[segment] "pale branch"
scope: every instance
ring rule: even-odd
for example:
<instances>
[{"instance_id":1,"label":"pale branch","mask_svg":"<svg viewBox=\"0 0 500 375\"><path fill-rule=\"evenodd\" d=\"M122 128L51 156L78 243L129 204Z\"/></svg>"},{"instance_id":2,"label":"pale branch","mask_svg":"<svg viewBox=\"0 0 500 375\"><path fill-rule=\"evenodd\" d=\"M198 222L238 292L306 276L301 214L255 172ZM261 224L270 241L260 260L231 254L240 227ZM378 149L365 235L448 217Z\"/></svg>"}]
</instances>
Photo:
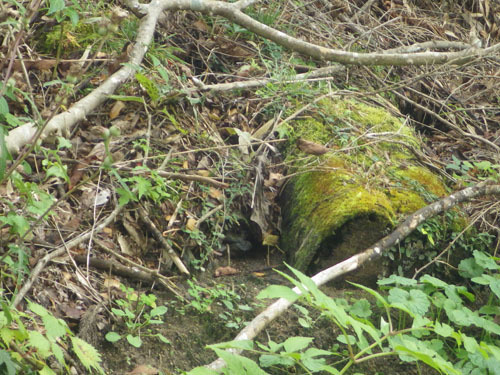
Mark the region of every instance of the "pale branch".
<instances>
[{"instance_id":1,"label":"pale branch","mask_svg":"<svg viewBox=\"0 0 500 375\"><path fill-rule=\"evenodd\" d=\"M47 254L37 262L36 266L31 271L29 279L24 284L17 294L16 294L11 306L13 308L17 308L18 305L23 299L28 292L40 273L49 262L54 259L65 254L67 250L77 245L91 237L94 232L98 232L113 222L117 216L122 210L124 206L117 206L102 222L95 227L93 231L89 231L66 243L60 246L53 251Z\"/></svg>"},{"instance_id":2,"label":"pale branch","mask_svg":"<svg viewBox=\"0 0 500 375\"><path fill-rule=\"evenodd\" d=\"M321 61L330 61L348 65L396 65L400 66L411 65L425 65L451 63L461 65L475 58L494 54L500 51L500 43L488 48L473 48L473 46L466 50L455 52L442 52L392 53L379 52L373 53L364 53L350 52L323 47L318 45L303 41L259 22L244 13L232 4L220 1L208 0L161 0L161 6L163 10L190 10L212 15L219 15L261 36L289 49L317 59Z\"/></svg>"},{"instance_id":3,"label":"pale branch","mask_svg":"<svg viewBox=\"0 0 500 375\"><path fill-rule=\"evenodd\" d=\"M265 86L270 83L281 84L285 84L299 82L304 82L309 80L328 77L345 70L345 67L340 65L334 65L336 66L323 67L312 71L291 76L283 80L279 80L272 78L266 78L225 83L206 85L198 79L193 77L193 81L197 87L184 90L184 92L189 93L199 91L220 92L241 89L248 89Z\"/></svg>"},{"instance_id":4,"label":"pale branch","mask_svg":"<svg viewBox=\"0 0 500 375\"><path fill-rule=\"evenodd\" d=\"M95 238L94 240L96 244L104 250L123 262L130 265L130 269L134 270L138 270L151 275L152 280L155 281L157 280L163 285L179 297L183 296L177 291L177 287L171 280L171 279L163 275L156 270L152 270L137 263L120 254L107 246L105 242ZM90 259L92 264L92 257L91 259Z\"/></svg>"},{"instance_id":5,"label":"pale branch","mask_svg":"<svg viewBox=\"0 0 500 375\"><path fill-rule=\"evenodd\" d=\"M453 49L464 50L472 47L467 43L455 41L429 41L427 42L417 43L407 46L403 46L383 51L386 53L399 53L403 52L410 53L430 49Z\"/></svg>"},{"instance_id":6,"label":"pale branch","mask_svg":"<svg viewBox=\"0 0 500 375\"><path fill-rule=\"evenodd\" d=\"M500 195L500 184L491 184L491 181L485 181L476 185L466 188L447 197L441 199L417 211L411 215L389 235L381 239L368 249L349 258L331 267L320 272L311 278L318 287L340 276L357 269L365 263L380 257L384 252L392 246L397 245L422 223L433 216L445 212L459 203L470 200L476 197L480 196L493 194ZM284 298L280 298L272 304L256 317L236 336L234 340L250 340L256 337L268 324L279 316L289 307L294 303ZM225 367L225 362L220 358L206 366L211 369L219 369ZM296 287L292 290L300 296L301 292L300 289ZM230 352L237 353L242 352L234 349Z\"/></svg>"},{"instance_id":7,"label":"pale branch","mask_svg":"<svg viewBox=\"0 0 500 375\"><path fill-rule=\"evenodd\" d=\"M360 53L331 49L303 41L259 22L242 12L244 8L253 4L256 0L240 0L234 3L210 0L153 0L148 4L141 4L135 0L127 0L127 5L134 14L143 17L139 27L129 63L112 75L97 89L74 104L66 111L55 116L46 124L41 136L42 140L52 135L67 135L77 122L82 120L102 103L121 85L134 74L134 66L139 66L152 40L158 19L163 11L190 10L223 17L261 36L289 49L317 59L323 61L331 61L346 65L424 65L449 63L456 64L463 64L475 58L492 55L500 51L500 43L487 48L469 48L456 52L435 52L431 51L412 53L389 53L385 51L373 53ZM8 151L12 154L17 154L23 146L32 140L38 126L33 123L27 123L9 132L5 140Z\"/></svg>"},{"instance_id":8,"label":"pale branch","mask_svg":"<svg viewBox=\"0 0 500 375\"><path fill-rule=\"evenodd\" d=\"M44 139L52 135L67 135L75 124L84 119L101 104L119 87L130 78L134 74L135 70L134 66L139 66L141 63L149 45L151 43L157 22L161 12L152 11L147 13L140 23L137 35L138 35L131 53L129 62L107 79L103 84L86 96L71 106L68 110L53 117L46 125L40 138ZM17 154L24 145L31 141L37 130L37 126L33 123L27 123L9 132L5 139L5 143L8 151L12 154Z\"/></svg>"}]
</instances>

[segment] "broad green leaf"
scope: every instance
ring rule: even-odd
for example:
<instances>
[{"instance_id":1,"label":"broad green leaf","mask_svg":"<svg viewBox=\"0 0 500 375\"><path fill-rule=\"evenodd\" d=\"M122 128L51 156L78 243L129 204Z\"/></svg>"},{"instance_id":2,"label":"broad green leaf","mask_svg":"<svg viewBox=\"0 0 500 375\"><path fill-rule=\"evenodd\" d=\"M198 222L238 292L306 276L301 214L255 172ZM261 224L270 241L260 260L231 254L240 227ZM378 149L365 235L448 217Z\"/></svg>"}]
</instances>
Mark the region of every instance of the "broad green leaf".
<instances>
[{"instance_id":1,"label":"broad green leaf","mask_svg":"<svg viewBox=\"0 0 500 375\"><path fill-rule=\"evenodd\" d=\"M127 341L133 346L137 348L141 347L142 345L142 341L140 337L138 336L136 336L129 334L126 337Z\"/></svg>"},{"instance_id":2,"label":"broad green leaf","mask_svg":"<svg viewBox=\"0 0 500 375\"><path fill-rule=\"evenodd\" d=\"M361 318L366 318L370 317L372 313L370 304L367 300L363 298L355 302L349 310L350 313L355 315Z\"/></svg>"},{"instance_id":3,"label":"broad green leaf","mask_svg":"<svg viewBox=\"0 0 500 375\"><path fill-rule=\"evenodd\" d=\"M44 307L38 304L33 302L29 302L28 305L29 310L30 310L34 313L40 316L40 317L44 317L51 314L44 308Z\"/></svg>"},{"instance_id":4,"label":"broad green leaf","mask_svg":"<svg viewBox=\"0 0 500 375\"><path fill-rule=\"evenodd\" d=\"M8 104L6 100L3 96L0 96L0 115L4 115L8 113L9 113L9 108Z\"/></svg>"},{"instance_id":5,"label":"broad green leaf","mask_svg":"<svg viewBox=\"0 0 500 375\"><path fill-rule=\"evenodd\" d=\"M50 348L51 346L49 340L39 332L37 331L29 331L29 345L37 350L38 353L44 358L46 358L51 355L51 351Z\"/></svg>"},{"instance_id":6,"label":"broad green leaf","mask_svg":"<svg viewBox=\"0 0 500 375\"><path fill-rule=\"evenodd\" d=\"M106 340L113 343L114 342L116 342L121 339L121 335L115 332L108 332L105 336Z\"/></svg>"},{"instance_id":7,"label":"broad green leaf","mask_svg":"<svg viewBox=\"0 0 500 375\"><path fill-rule=\"evenodd\" d=\"M499 279L496 277L491 276L491 281L489 285L492 292L500 299L500 279Z\"/></svg>"},{"instance_id":8,"label":"broad green leaf","mask_svg":"<svg viewBox=\"0 0 500 375\"><path fill-rule=\"evenodd\" d=\"M266 355L261 355L259 358L259 364L263 367L268 367L275 366L279 365L287 367L292 366L296 363L295 362L292 358L275 354L264 354Z\"/></svg>"},{"instance_id":9,"label":"broad green leaf","mask_svg":"<svg viewBox=\"0 0 500 375\"><path fill-rule=\"evenodd\" d=\"M75 26L78 24L79 18L79 14L76 10L71 7L68 7L64 9L64 13L70 20L73 26Z\"/></svg>"},{"instance_id":10,"label":"broad green leaf","mask_svg":"<svg viewBox=\"0 0 500 375\"><path fill-rule=\"evenodd\" d=\"M159 306L150 311L150 316L152 317L157 316L164 315L168 310L166 306Z\"/></svg>"},{"instance_id":11,"label":"broad green leaf","mask_svg":"<svg viewBox=\"0 0 500 375\"><path fill-rule=\"evenodd\" d=\"M227 349L232 348L246 350L252 350L253 348L253 341L251 340L234 340L226 342L209 345L207 347L213 350L218 349Z\"/></svg>"},{"instance_id":12,"label":"broad green leaf","mask_svg":"<svg viewBox=\"0 0 500 375\"><path fill-rule=\"evenodd\" d=\"M291 337L289 338L283 342L283 346L285 350L287 353L298 352L306 348L314 339L315 338L310 337L306 337L294 336L296 337Z\"/></svg>"},{"instance_id":13,"label":"broad green leaf","mask_svg":"<svg viewBox=\"0 0 500 375\"><path fill-rule=\"evenodd\" d=\"M427 295L421 291L416 289L411 289L410 292L399 288L392 288L389 292L388 300L394 305L398 304L403 306L416 315L424 315L428 310L430 303Z\"/></svg>"},{"instance_id":14,"label":"broad green leaf","mask_svg":"<svg viewBox=\"0 0 500 375\"><path fill-rule=\"evenodd\" d=\"M127 315L126 312L120 309L114 308L111 309L111 310L115 315L119 317L123 317Z\"/></svg>"},{"instance_id":15,"label":"broad green leaf","mask_svg":"<svg viewBox=\"0 0 500 375\"><path fill-rule=\"evenodd\" d=\"M61 137L60 137L61 136L57 137L58 143L58 149L61 149L65 148L69 149L72 148L72 144L67 138Z\"/></svg>"},{"instance_id":16,"label":"broad green leaf","mask_svg":"<svg viewBox=\"0 0 500 375\"><path fill-rule=\"evenodd\" d=\"M213 348L216 354L226 362L227 366L227 374L250 375L266 375L267 373L261 369L259 367L255 362L249 359L239 355L232 353L228 351L215 348Z\"/></svg>"},{"instance_id":17,"label":"broad green leaf","mask_svg":"<svg viewBox=\"0 0 500 375\"><path fill-rule=\"evenodd\" d=\"M377 284L381 286L388 285L392 285L392 284L404 286L413 286L417 284L417 282L415 279L411 279L393 274L394 275L392 275L388 277L377 281Z\"/></svg>"},{"instance_id":18,"label":"broad green leaf","mask_svg":"<svg viewBox=\"0 0 500 375\"><path fill-rule=\"evenodd\" d=\"M429 284L437 288L444 288L449 285L445 282L437 278L427 274L420 278L420 282Z\"/></svg>"},{"instance_id":19,"label":"broad green leaf","mask_svg":"<svg viewBox=\"0 0 500 375\"><path fill-rule=\"evenodd\" d=\"M158 333L157 335L156 333L156 337L158 337L162 342L167 344L171 344L170 340L169 340L164 336L162 334Z\"/></svg>"},{"instance_id":20,"label":"broad green leaf","mask_svg":"<svg viewBox=\"0 0 500 375\"><path fill-rule=\"evenodd\" d=\"M101 360L100 353L91 345L85 341L77 337L73 336L71 338L73 350L77 356L84 367L88 370L94 369L103 375L104 372L100 365Z\"/></svg>"},{"instance_id":21,"label":"broad green leaf","mask_svg":"<svg viewBox=\"0 0 500 375\"><path fill-rule=\"evenodd\" d=\"M220 373L219 371L211 370L204 366L200 366L193 369L188 372L187 375L220 375Z\"/></svg>"},{"instance_id":22,"label":"broad green leaf","mask_svg":"<svg viewBox=\"0 0 500 375\"><path fill-rule=\"evenodd\" d=\"M11 357L8 352L7 352L2 349L0 349L0 368L3 366L6 372L5 375L16 375L16 368L15 364L12 360Z\"/></svg>"},{"instance_id":23,"label":"broad green leaf","mask_svg":"<svg viewBox=\"0 0 500 375\"><path fill-rule=\"evenodd\" d=\"M464 334L462 334L464 347L469 353L476 353L478 349L479 346L476 340L472 337L467 336Z\"/></svg>"},{"instance_id":24,"label":"broad green leaf","mask_svg":"<svg viewBox=\"0 0 500 375\"><path fill-rule=\"evenodd\" d=\"M445 337L450 337L454 331L452 327L445 323L441 323L436 321L434 327L434 331L439 335Z\"/></svg>"},{"instance_id":25,"label":"broad green leaf","mask_svg":"<svg viewBox=\"0 0 500 375\"><path fill-rule=\"evenodd\" d=\"M0 327L4 326L5 325L9 325L13 319L10 306L5 302L1 300L0 305L3 311L0 311Z\"/></svg>"},{"instance_id":26,"label":"broad green leaf","mask_svg":"<svg viewBox=\"0 0 500 375\"><path fill-rule=\"evenodd\" d=\"M46 365L44 365L44 367L37 373L40 375L56 375L56 372L55 372Z\"/></svg>"},{"instance_id":27,"label":"broad green leaf","mask_svg":"<svg viewBox=\"0 0 500 375\"><path fill-rule=\"evenodd\" d=\"M50 0L49 3L49 9L47 13L47 15L50 15L57 12L62 10L65 6L65 4L64 0Z\"/></svg>"},{"instance_id":28,"label":"broad green leaf","mask_svg":"<svg viewBox=\"0 0 500 375\"><path fill-rule=\"evenodd\" d=\"M492 270L498 270L500 267L495 261L491 255L485 253L480 251L474 250L473 254L474 258L478 265L484 268Z\"/></svg>"},{"instance_id":29,"label":"broad green leaf","mask_svg":"<svg viewBox=\"0 0 500 375\"><path fill-rule=\"evenodd\" d=\"M319 372L324 368L325 364L325 358L317 358L318 356L323 355L331 356L332 354L331 352L314 348L310 348L304 353L301 358L302 362L310 371L315 372Z\"/></svg>"},{"instance_id":30,"label":"broad green leaf","mask_svg":"<svg viewBox=\"0 0 500 375\"><path fill-rule=\"evenodd\" d=\"M413 357L425 363L431 367L437 370L446 374L454 374L461 375L461 371L454 369L452 364L437 356L433 357L425 352L411 350L404 346L398 346L394 348L396 351L410 354Z\"/></svg>"},{"instance_id":31,"label":"broad green leaf","mask_svg":"<svg viewBox=\"0 0 500 375\"><path fill-rule=\"evenodd\" d=\"M51 345L51 350L54 356L60 364L65 364L65 360L63 351L59 345L56 342L52 342Z\"/></svg>"},{"instance_id":32,"label":"broad green leaf","mask_svg":"<svg viewBox=\"0 0 500 375\"><path fill-rule=\"evenodd\" d=\"M468 258L463 260L459 263L459 264L458 268L460 276L467 278L472 278L477 277L483 274L484 270L484 268L478 264L474 258Z\"/></svg>"},{"instance_id":33,"label":"broad green leaf","mask_svg":"<svg viewBox=\"0 0 500 375\"><path fill-rule=\"evenodd\" d=\"M284 298L290 302L295 302L300 296L290 288L285 286L279 285L270 285L260 292L256 297L260 299L273 298Z\"/></svg>"},{"instance_id":34,"label":"broad green leaf","mask_svg":"<svg viewBox=\"0 0 500 375\"><path fill-rule=\"evenodd\" d=\"M47 335L49 338L53 338L55 339L64 336L66 333L66 327L67 329L66 323L62 320L56 318L52 315L47 315L42 317L45 327L47 331Z\"/></svg>"},{"instance_id":35,"label":"broad green leaf","mask_svg":"<svg viewBox=\"0 0 500 375\"><path fill-rule=\"evenodd\" d=\"M355 337L351 335L347 335L347 337L343 335L339 335L338 337L337 335L337 340L342 343L348 345L346 344L352 345L356 344L356 339Z\"/></svg>"},{"instance_id":36,"label":"broad green leaf","mask_svg":"<svg viewBox=\"0 0 500 375\"><path fill-rule=\"evenodd\" d=\"M7 224L11 226L13 231L21 236L22 235L30 228L30 224L29 223L24 216L18 215L11 211L11 212L8 213L6 217L4 216L0 216L0 222Z\"/></svg>"}]
</instances>

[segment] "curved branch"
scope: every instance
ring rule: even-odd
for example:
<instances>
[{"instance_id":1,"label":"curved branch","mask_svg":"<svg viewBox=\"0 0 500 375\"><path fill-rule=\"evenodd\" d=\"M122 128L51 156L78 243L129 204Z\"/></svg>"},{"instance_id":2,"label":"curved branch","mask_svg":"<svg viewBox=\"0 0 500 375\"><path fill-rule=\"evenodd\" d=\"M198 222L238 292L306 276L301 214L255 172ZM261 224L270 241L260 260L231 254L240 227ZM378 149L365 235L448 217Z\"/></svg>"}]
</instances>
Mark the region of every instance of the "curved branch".
<instances>
[{"instance_id":1,"label":"curved branch","mask_svg":"<svg viewBox=\"0 0 500 375\"><path fill-rule=\"evenodd\" d=\"M346 273L357 269L365 263L380 257L384 251L397 244L409 235L420 224L434 215L441 213L451 208L460 202L467 201L478 196L491 194L500 195L500 184L491 184L491 181L485 181L471 187L466 188L460 191L431 204L417 211L409 217L389 235L381 239L368 249L349 258L331 267L320 272L311 278L318 287ZM283 313L293 303L284 298L280 298L261 313L236 336L234 340L247 340L255 338L262 330L266 326L273 320ZM220 358L206 366L212 369L219 369L225 367L225 362ZM300 295L301 291L296 287L292 290ZM234 353L242 352L237 350L230 350Z\"/></svg>"},{"instance_id":2,"label":"curved branch","mask_svg":"<svg viewBox=\"0 0 500 375\"><path fill-rule=\"evenodd\" d=\"M208 0L162 0L162 6L164 10L190 10L208 14L219 15L245 28L286 48L323 61L331 61L347 65L422 65L452 63L457 65L461 65L475 58L493 54L500 51L500 43L485 49L470 48L459 52L430 52L408 53L386 53L382 52L372 53L363 53L349 52L327 48L303 41L259 22L244 13L233 4L220 1Z\"/></svg>"},{"instance_id":3,"label":"curved branch","mask_svg":"<svg viewBox=\"0 0 500 375\"><path fill-rule=\"evenodd\" d=\"M107 79L101 86L85 97L77 102L68 110L56 116L49 121L43 131L41 140L53 134L67 134L78 121L82 120L97 107L124 82L131 77L134 71L133 67L140 64L152 39L155 28L159 17L164 10L190 10L212 15L219 15L261 36L289 49L323 61L331 61L346 65L421 65L450 63L455 64L463 64L475 58L490 55L500 51L500 44L482 49L472 47L456 52L386 53L388 52L366 53L349 52L327 48L303 41L259 22L242 12L242 10L255 2L255 0L240 0L234 3L229 3L213 0L153 0L148 4L142 4L135 0L126 0L127 4L133 13L143 17L139 27L137 39L132 51L129 63ZM33 122L21 126L11 131L5 140L8 151L12 154L17 154L24 145L31 141L36 132L36 126Z\"/></svg>"},{"instance_id":4,"label":"curved branch","mask_svg":"<svg viewBox=\"0 0 500 375\"><path fill-rule=\"evenodd\" d=\"M140 65L146 52L148 47L152 40L157 21L161 13L152 7L141 21L137 35L138 35L134 46L132 50L129 62L111 76L98 88L77 102L66 111L55 116L47 123L41 137L43 139L55 134L68 134L76 123L86 118L87 115L91 113L101 104L121 85L129 79L134 74L134 66ZM27 123L9 132L5 139L5 143L8 151L12 154L17 154L22 147L30 141L36 132L37 126L33 123ZM149 6L156 5L157 1L153 1Z\"/></svg>"}]
</instances>

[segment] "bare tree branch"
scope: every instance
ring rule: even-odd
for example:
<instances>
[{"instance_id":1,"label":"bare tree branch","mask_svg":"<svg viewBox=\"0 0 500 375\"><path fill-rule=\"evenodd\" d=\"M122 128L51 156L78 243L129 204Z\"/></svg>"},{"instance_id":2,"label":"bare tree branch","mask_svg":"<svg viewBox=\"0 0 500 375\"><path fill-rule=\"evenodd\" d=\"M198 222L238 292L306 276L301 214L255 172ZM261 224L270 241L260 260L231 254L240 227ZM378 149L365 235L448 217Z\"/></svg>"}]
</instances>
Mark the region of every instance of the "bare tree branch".
<instances>
[{"instance_id":1,"label":"bare tree branch","mask_svg":"<svg viewBox=\"0 0 500 375\"><path fill-rule=\"evenodd\" d=\"M163 11L189 10L196 11L206 14L221 16L261 36L289 49L317 59L321 61L331 61L346 65L425 65L450 63L460 65L479 57L492 55L500 51L500 44L495 45L488 48L469 48L456 52L443 52L389 53L385 52L367 53L360 53L331 49L303 41L259 22L242 12L244 8L253 4L256 0L241 0L235 3L210 0L153 0L148 4L141 4L135 0L125 1L132 12L139 16L143 16L137 34L137 40L132 50L130 62L107 79L101 86L88 95L77 102L65 112L57 115L48 122L41 136L42 140L53 134L67 134L77 122L82 120L102 103L122 84L131 77L134 72L133 66L140 65L150 43L159 17ZM5 140L8 151L12 154L17 154L24 145L31 141L36 132L37 126L32 123L27 123L9 132ZM435 42L437 48L444 48L443 44ZM463 45L452 44L449 46L463 48Z\"/></svg>"}]
</instances>

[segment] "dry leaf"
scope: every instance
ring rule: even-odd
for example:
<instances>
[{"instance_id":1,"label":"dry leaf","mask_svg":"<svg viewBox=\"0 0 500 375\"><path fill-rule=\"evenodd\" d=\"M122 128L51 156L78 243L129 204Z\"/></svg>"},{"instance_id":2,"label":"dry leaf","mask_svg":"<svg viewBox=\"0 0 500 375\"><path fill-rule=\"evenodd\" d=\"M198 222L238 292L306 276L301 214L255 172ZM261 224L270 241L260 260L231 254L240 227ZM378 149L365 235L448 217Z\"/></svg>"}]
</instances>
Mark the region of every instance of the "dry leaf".
<instances>
[{"instance_id":1,"label":"dry leaf","mask_svg":"<svg viewBox=\"0 0 500 375\"><path fill-rule=\"evenodd\" d=\"M120 280L113 278L105 278L104 282L104 286L107 288L113 288L120 289L121 282L120 281Z\"/></svg>"},{"instance_id":2,"label":"dry leaf","mask_svg":"<svg viewBox=\"0 0 500 375\"><path fill-rule=\"evenodd\" d=\"M192 24L197 30L204 32L208 32L209 31L209 27L207 25L202 19L199 19Z\"/></svg>"},{"instance_id":3,"label":"dry leaf","mask_svg":"<svg viewBox=\"0 0 500 375\"><path fill-rule=\"evenodd\" d=\"M264 232L262 243L263 245L272 246L277 246L279 241L279 236L271 234L266 232L265 234Z\"/></svg>"},{"instance_id":4,"label":"dry leaf","mask_svg":"<svg viewBox=\"0 0 500 375\"><path fill-rule=\"evenodd\" d=\"M113 229L109 227L104 227L106 228L103 228L102 232L109 236L112 236L113 232Z\"/></svg>"},{"instance_id":5,"label":"dry leaf","mask_svg":"<svg viewBox=\"0 0 500 375\"><path fill-rule=\"evenodd\" d=\"M131 371L126 373L126 374L131 375L155 375L159 373L159 370L151 366L147 365L138 365Z\"/></svg>"},{"instance_id":6,"label":"dry leaf","mask_svg":"<svg viewBox=\"0 0 500 375\"><path fill-rule=\"evenodd\" d=\"M119 116L120 113L122 109L126 106L124 102L120 101L116 101L111 109L109 113L109 117L111 121L112 120Z\"/></svg>"},{"instance_id":7,"label":"dry leaf","mask_svg":"<svg viewBox=\"0 0 500 375\"><path fill-rule=\"evenodd\" d=\"M66 304L60 304L60 307L66 317L67 317L74 320L79 320L82 316L85 313L82 310L71 306L69 306Z\"/></svg>"},{"instance_id":8,"label":"dry leaf","mask_svg":"<svg viewBox=\"0 0 500 375\"><path fill-rule=\"evenodd\" d=\"M209 191L209 195L210 197L218 200L221 201L221 199L219 198L223 197L223 195L222 191L213 187L210 187Z\"/></svg>"},{"instance_id":9,"label":"dry leaf","mask_svg":"<svg viewBox=\"0 0 500 375\"><path fill-rule=\"evenodd\" d=\"M322 155L330 151L330 149L322 145L309 141L300 138L300 139L297 140L297 145L300 150L308 154L315 155Z\"/></svg>"},{"instance_id":10,"label":"dry leaf","mask_svg":"<svg viewBox=\"0 0 500 375\"><path fill-rule=\"evenodd\" d=\"M237 274L240 272L238 270L232 267L228 266L224 267L220 267L215 270L214 275L216 277L232 275Z\"/></svg>"},{"instance_id":11,"label":"dry leaf","mask_svg":"<svg viewBox=\"0 0 500 375\"><path fill-rule=\"evenodd\" d=\"M261 272L253 272L252 275L256 277L264 277L265 275L265 273Z\"/></svg>"},{"instance_id":12,"label":"dry leaf","mask_svg":"<svg viewBox=\"0 0 500 375\"><path fill-rule=\"evenodd\" d=\"M192 231L196 229L197 220L196 220L193 218L188 218L187 222L186 223L186 229Z\"/></svg>"},{"instance_id":13,"label":"dry leaf","mask_svg":"<svg viewBox=\"0 0 500 375\"><path fill-rule=\"evenodd\" d=\"M198 174L200 176L205 177L209 177L210 175L210 171L206 170L199 170L195 173Z\"/></svg>"}]
</instances>

